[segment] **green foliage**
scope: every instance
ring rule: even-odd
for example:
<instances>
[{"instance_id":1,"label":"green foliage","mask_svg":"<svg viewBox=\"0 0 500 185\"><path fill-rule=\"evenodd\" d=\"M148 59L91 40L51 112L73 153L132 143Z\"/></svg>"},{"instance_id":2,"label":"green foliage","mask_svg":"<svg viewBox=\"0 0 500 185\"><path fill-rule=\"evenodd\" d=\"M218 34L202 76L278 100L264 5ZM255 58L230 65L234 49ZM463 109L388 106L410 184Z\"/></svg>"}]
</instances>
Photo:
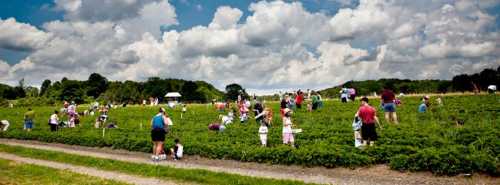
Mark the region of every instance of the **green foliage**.
<instances>
[{"instance_id":1,"label":"green foliage","mask_svg":"<svg viewBox=\"0 0 500 185\"><path fill-rule=\"evenodd\" d=\"M29 164L25 164L17 162L6 160L0 159L0 170L2 173L0 180L1 184L39 184L62 185L79 185L83 184L90 185L125 185L128 183L125 183L98 178L91 176L84 175L72 172L68 170L62 170L41 166Z\"/></svg>"},{"instance_id":2,"label":"green foliage","mask_svg":"<svg viewBox=\"0 0 500 185\"><path fill-rule=\"evenodd\" d=\"M181 108L166 109L175 124L167 137L166 147L173 146L173 138L180 138L186 154L212 158L280 164L294 164L308 166L343 167L354 167L378 164L388 164L395 170L430 171L434 173L452 175L460 173L480 172L499 176L500 136L500 111L499 97L494 95L484 95L482 96L443 96L444 106L433 105L434 100L431 96L431 105L428 112L424 115L417 113L417 108L420 103L420 97L405 97L401 100L403 104L397 108L401 125L390 125L383 121L383 114L379 109L378 114L385 129L378 129L379 139L375 146L361 150L353 146L353 132L351 126L353 116L359 106L358 102L343 104L338 101L327 101L324 108L314 112L307 112L303 109L295 111L292 119L297 128L302 128L304 132L296 135L296 149L283 145L281 139L281 123L278 103L265 103L276 113L268 137L269 148L260 147L257 132L259 125L252 120L247 124L233 123L222 133L208 132L207 125L218 119L219 112L207 105L189 105L185 114L180 118ZM80 127L72 129L65 128L55 133L49 131L46 121L56 107L33 107L37 114L33 131L29 133L22 131L22 118L25 108L4 109L0 107L0 118L11 121L11 128L8 132L0 133L0 137L36 140L87 146L110 147L150 153L151 147L149 126L151 118L159 107L148 107L130 106L126 108L112 109L109 113L110 121L117 123L120 128L107 130L104 139L102 135L102 129L93 129L95 116L82 116ZM460 127L456 126L455 119L465 119L465 125ZM87 107L79 107L80 112ZM425 120L419 117L425 115Z\"/></svg>"},{"instance_id":3,"label":"green foliage","mask_svg":"<svg viewBox=\"0 0 500 185\"><path fill-rule=\"evenodd\" d=\"M226 91L225 98L228 100L232 100L234 101L238 99L236 98L240 95L244 98L248 99L249 97L249 96L246 92L241 85L235 83L231 84L230 84L225 87L225 93Z\"/></svg>"}]
</instances>

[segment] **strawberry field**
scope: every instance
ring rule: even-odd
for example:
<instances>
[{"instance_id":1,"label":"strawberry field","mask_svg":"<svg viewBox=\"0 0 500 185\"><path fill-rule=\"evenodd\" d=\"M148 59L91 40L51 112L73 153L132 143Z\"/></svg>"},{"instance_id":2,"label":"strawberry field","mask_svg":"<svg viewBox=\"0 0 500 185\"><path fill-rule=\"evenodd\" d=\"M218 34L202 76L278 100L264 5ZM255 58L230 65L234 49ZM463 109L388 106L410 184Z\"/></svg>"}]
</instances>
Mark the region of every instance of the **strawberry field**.
<instances>
[{"instance_id":1,"label":"strawberry field","mask_svg":"<svg viewBox=\"0 0 500 185\"><path fill-rule=\"evenodd\" d=\"M429 171L441 175L454 175L462 173L485 173L495 176L500 175L500 97L493 95L483 95L479 96L444 96L442 106L431 105L429 113L416 113L420 100L416 97L402 97L403 104L397 108L400 125L390 124L384 121L383 112L378 109L378 116L382 123L383 129L378 128L379 139L373 147L359 149L354 147L353 133L351 125L353 117L359 105L358 101L345 104L338 101L327 101L321 110L307 113L305 109L295 111L292 120L296 128L300 128L304 131L296 136L297 149L281 144L281 123L278 103L265 103L272 108L275 114L273 124L269 131L268 147L261 147L258 136L258 124L252 119L245 125L236 120L221 133L208 131L207 126L218 120L219 112L210 105L189 105L187 113L181 118L181 109L166 109L175 124L167 137L166 145L173 146L173 138L179 138L184 146L184 153L192 155L198 155L211 158L279 164L291 164L307 166L344 167L356 167L377 164L388 164L392 169L404 171ZM150 152L151 146L149 125L151 117L156 113L158 107L129 106L110 110L108 123L114 121L120 128L103 130L94 128L95 116L84 116L78 128L64 128L56 132L50 132L47 122L50 115L57 107L32 107L36 111L35 126L32 132L23 132L22 118L27 107L9 108L0 108L0 119L10 120L11 126L7 132L0 132L0 137L7 138L26 139L86 146L109 147L146 152ZM378 108L379 101L374 99L369 103ZM464 126L457 126L456 120L464 121ZM78 111L82 111L87 108L82 106ZM434 96L430 102L434 103Z\"/></svg>"}]
</instances>

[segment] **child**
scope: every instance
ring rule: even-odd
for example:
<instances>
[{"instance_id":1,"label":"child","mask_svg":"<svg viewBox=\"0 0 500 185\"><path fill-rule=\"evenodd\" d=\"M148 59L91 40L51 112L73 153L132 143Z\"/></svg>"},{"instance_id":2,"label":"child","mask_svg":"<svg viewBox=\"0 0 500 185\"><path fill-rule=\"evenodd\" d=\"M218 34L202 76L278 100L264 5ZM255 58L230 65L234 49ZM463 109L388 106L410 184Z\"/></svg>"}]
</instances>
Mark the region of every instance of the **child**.
<instances>
[{"instance_id":1,"label":"child","mask_svg":"<svg viewBox=\"0 0 500 185\"><path fill-rule=\"evenodd\" d=\"M256 119L260 120L259 134L260 139L261 143L262 146L265 147L267 146L267 141L268 127L270 126L272 118L272 113L271 109L267 108L265 108L264 111L255 117Z\"/></svg>"},{"instance_id":2,"label":"child","mask_svg":"<svg viewBox=\"0 0 500 185\"><path fill-rule=\"evenodd\" d=\"M361 147L362 145L361 129L362 125L361 119L357 116L356 116L352 124L353 129L354 133L354 140L355 140L354 144L356 148Z\"/></svg>"},{"instance_id":3,"label":"child","mask_svg":"<svg viewBox=\"0 0 500 185\"><path fill-rule=\"evenodd\" d=\"M312 112L312 105L313 104L309 103L307 105L307 110L308 112Z\"/></svg>"},{"instance_id":4,"label":"child","mask_svg":"<svg viewBox=\"0 0 500 185\"><path fill-rule=\"evenodd\" d=\"M240 121L241 123L245 123L248 119L248 112L249 110L245 103L241 102L243 103L240 103L239 107L240 115Z\"/></svg>"},{"instance_id":5,"label":"child","mask_svg":"<svg viewBox=\"0 0 500 185\"><path fill-rule=\"evenodd\" d=\"M174 141L175 143L174 148L169 149L171 150L171 152L173 160L180 160L182 158L183 154L183 147L181 143L180 145L180 140L176 138Z\"/></svg>"},{"instance_id":6,"label":"child","mask_svg":"<svg viewBox=\"0 0 500 185\"><path fill-rule=\"evenodd\" d=\"M282 131L283 135L283 144L290 144L293 148L294 146L294 138L292 128L291 116L292 112L290 109L286 108L284 111L283 123L283 127Z\"/></svg>"}]
</instances>

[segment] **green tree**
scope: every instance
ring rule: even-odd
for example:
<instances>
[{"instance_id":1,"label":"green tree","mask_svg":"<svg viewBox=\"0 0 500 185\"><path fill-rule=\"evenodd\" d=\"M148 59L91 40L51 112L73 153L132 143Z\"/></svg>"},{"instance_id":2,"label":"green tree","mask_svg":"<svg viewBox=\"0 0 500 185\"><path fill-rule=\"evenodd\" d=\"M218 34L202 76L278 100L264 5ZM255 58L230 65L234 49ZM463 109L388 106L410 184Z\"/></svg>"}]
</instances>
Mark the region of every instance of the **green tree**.
<instances>
[{"instance_id":1,"label":"green tree","mask_svg":"<svg viewBox=\"0 0 500 185\"><path fill-rule=\"evenodd\" d=\"M86 83L87 87L87 93L86 91L87 96L91 96L95 98L99 97L100 94L106 91L106 90L108 86L108 80L104 77L97 73L92 73L89 77Z\"/></svg>"},{"instance_id":2,"label":"green tree","mask_svg":"<svg viewBox=\"0 0 500 185\"><path fill-rule=\"evenodd\" d=\"M232 84L230 84L225 87L225 93L226 91L225 97L226 99L235 101L236 100L237 100L238 95L242 95L242 98L244 98L248 99L249 97L250 96L246 93L245 89L243 89L241 85L234 83Z\"/></svg>"},{"instance_id":3,"label":"green tree","mask_svg":"<svg viewBox=\"0 0 500 185\"><path fill-rule=\"evenodd\" d=\"M40 96L41 96L45 95L48 89L49 89L51 85L51 81L49 79L45 79L47 80L44 80L41 86L40 92Z\"/></svg>"}]
</instances>

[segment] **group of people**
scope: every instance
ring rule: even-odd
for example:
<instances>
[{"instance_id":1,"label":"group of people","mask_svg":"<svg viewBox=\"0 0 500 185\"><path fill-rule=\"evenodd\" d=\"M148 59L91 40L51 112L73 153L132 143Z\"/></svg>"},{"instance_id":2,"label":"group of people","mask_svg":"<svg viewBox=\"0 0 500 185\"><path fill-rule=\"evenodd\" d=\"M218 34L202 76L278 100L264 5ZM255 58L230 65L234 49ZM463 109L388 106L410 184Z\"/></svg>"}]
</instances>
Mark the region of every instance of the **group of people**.
<instances>
[{"instance_id":1,"label":"group of people","mask_svg":"<svg viewBox=\"0 0 500 185\"><path fill-rule=\"evenodd\" d=\"M153 161L167 160L167 153L164 148L164 143L166 134L172 130L173 123L163 107L161 107L156 115L152 118L151 123L151 138L153 142L153 154L151 157ZM183 154L183 147L178 138L174 139L175 144L174 147L170 149L170 154L171 152L172 159L177 160L181 159Z\"/></svg>"},{"instance_id":2,"label":"group of people","mask_svg":"<svg viewBox=\"0 0 500 185\"><path fill-rule=\"evenodd\" d=\"M305 100L312 100L309 102L307 102L307 109L310 113L311 112L318 109L323 107L323 101L320 94L316 92L309 90L308 91L307 95L299 89L299 90L293 93L285 93L280 95L280 112L283 117L284 113L283 111L286 107L292 110L301 109L303 104L307 101Z\"/></svg>"},{"instance_id":3,"label":"group of people","mask_svg":"<svg viewBox=\"0 0 500 185\"><path fill-rule=\"evenodd\" d=\"M356 90L353 88L349 88L343 87L340 91L340 96L341 102L346 103L349 101L355 101L356 94Z\"/></svg>"}]
</instances>

